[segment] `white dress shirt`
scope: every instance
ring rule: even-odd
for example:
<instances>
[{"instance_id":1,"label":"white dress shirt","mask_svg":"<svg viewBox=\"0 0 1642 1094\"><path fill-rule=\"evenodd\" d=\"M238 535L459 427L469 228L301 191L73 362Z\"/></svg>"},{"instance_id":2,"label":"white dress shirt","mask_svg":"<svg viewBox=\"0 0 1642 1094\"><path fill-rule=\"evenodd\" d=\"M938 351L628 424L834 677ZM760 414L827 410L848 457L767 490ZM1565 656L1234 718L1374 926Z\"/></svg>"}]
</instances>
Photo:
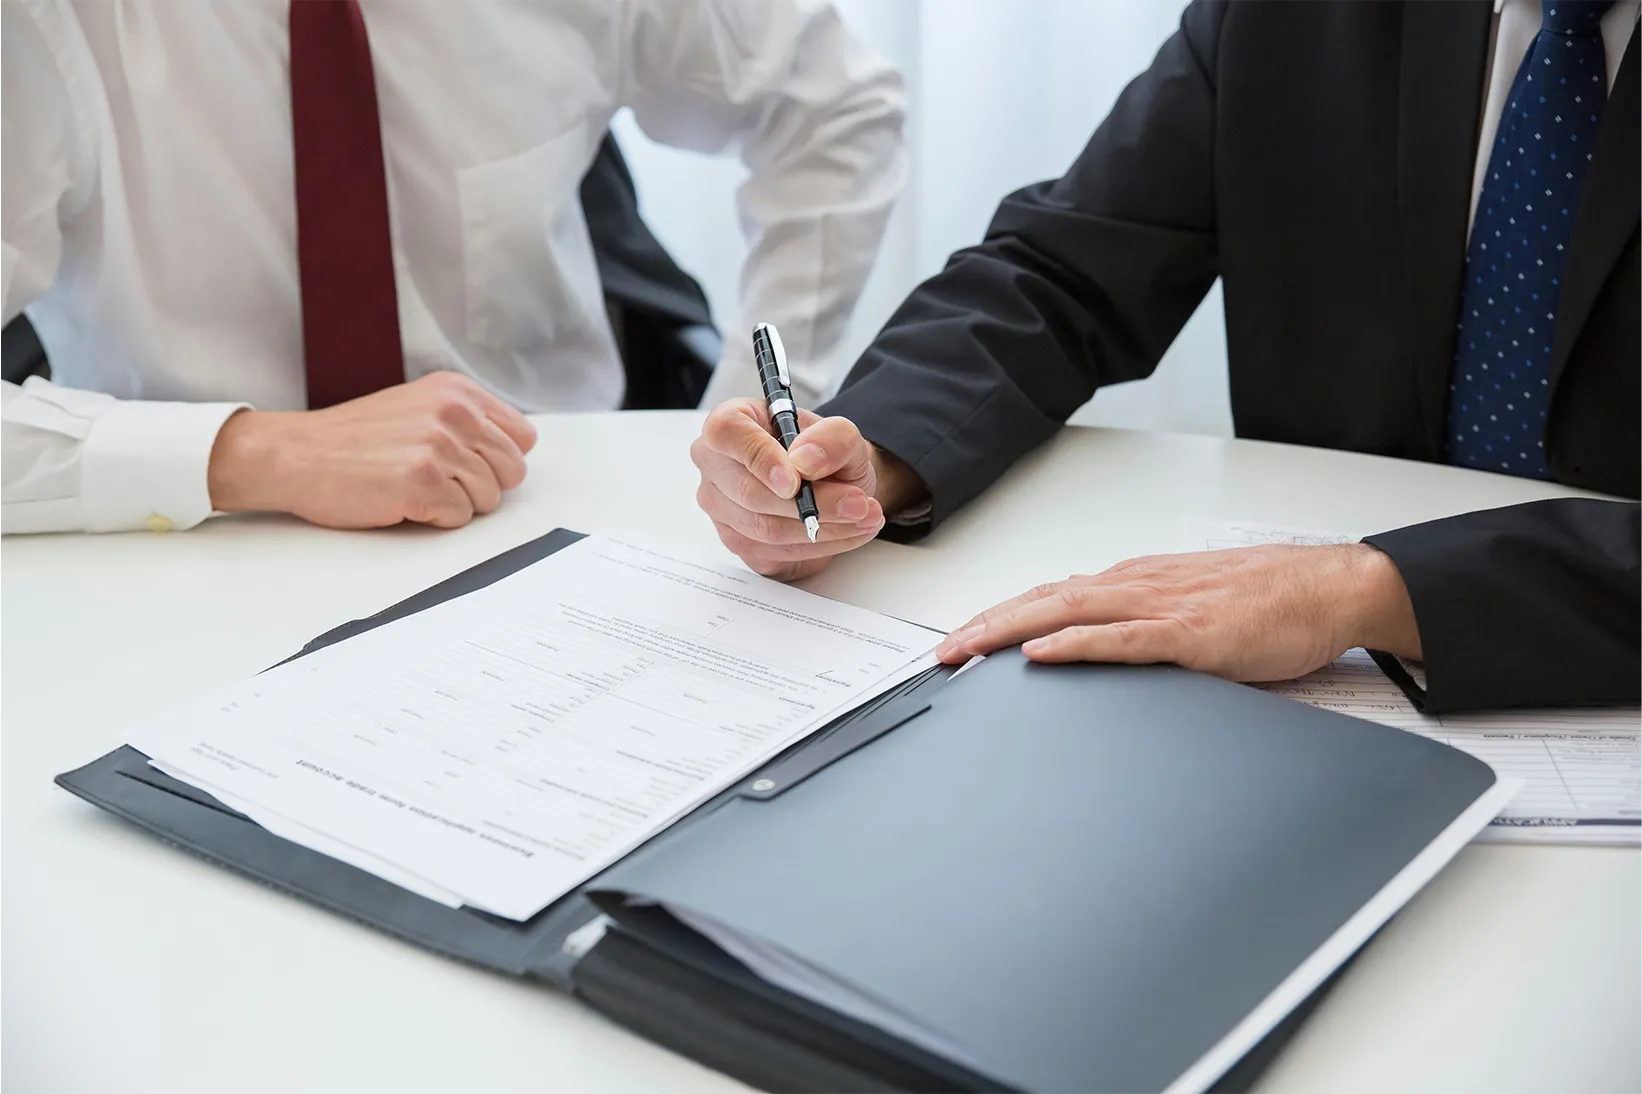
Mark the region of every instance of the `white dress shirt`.
<instances>
[{"instance_id":1,"label":"white dress shirt","mask_svg":"<svg viewBox=\"0 0 1642 1094\"><path fill-rule=\"evenodd\" d=\"M737 331L766 320L781 328L799 397L814 400L823 388L906 171L903 85L894 70L849 33L828 4L810 0L562 0L552 3L417 3L363 0L380 107L406 379L445 369L465 373L524 411L615 409L625 385L578 196L579 184L615 111L626 106L655 140L710 153L736 145L751 174L736 195L749 245ZM205 473L217 429L238 406L285 410L305 408L294 206L286 0L175 3L164 0L8 0L3 6L3 290L6 321L26 308L47 349L55 381L4 386L3 531L188 527L211 515ZM757 393L749 339L729 336L715 394Z\"/></svg>"}]
</instances>

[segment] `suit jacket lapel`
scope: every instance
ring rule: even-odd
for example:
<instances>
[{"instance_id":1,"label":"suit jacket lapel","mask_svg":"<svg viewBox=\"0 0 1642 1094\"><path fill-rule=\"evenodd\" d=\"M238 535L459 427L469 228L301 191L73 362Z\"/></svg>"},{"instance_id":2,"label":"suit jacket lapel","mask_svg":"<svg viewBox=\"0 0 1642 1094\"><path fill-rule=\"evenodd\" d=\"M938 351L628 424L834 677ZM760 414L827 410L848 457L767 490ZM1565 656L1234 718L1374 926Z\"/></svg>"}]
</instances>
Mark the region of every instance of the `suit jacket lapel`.
<instances>
[{"instance_id":1,"label":"suit jacket lapel","mask_svg":"<svg viewBox=\"0 0 1642 1094\"><path fill-rule=\"evenodd\" d=\"M1558 300L1550 368L1551 399L1566 365L1573 345L1589 314L1599 291L1639 223L1639 164L1642 160L1638 131L1642 124L1642 113L1639 109L1638 36L1633 29L1601 120L1591 161L1579 197Z\"/></svg>"},{"instance_id":2,"label":"suit jacket lapel","mask_svg":"<svg viewBox=\"0 0 1642 1094\"><path fill-rule=\"evenodd\" d=\"M1410 349L1416 373L1430 458L1441 458L1447 393L1463 274L1471 190L1492 25L1491 3L1481 0L1467 3L1408 2L1403 5L1403 30L1399 79L1397 192L1401 245L1410 311ZM1498 57L1494 63L1516 65L1521 59Z\"/></svg>"}]
</instances>

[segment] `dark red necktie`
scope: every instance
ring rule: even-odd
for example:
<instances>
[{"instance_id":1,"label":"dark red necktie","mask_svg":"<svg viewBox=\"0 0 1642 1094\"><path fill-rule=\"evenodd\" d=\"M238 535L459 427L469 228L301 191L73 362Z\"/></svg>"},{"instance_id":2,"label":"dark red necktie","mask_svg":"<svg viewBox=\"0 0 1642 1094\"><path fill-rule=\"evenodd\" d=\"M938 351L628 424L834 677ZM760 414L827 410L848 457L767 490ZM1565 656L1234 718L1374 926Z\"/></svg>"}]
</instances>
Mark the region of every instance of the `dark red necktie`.
<instances>
[{"instance_id":1,"label":"dark red necktie","mask_svg":"<svg viewBox=\"0 0 1642 1094\"><path fill-rule=\"evenodd\" d=\"M290 69L301 304L308 406L316 410L404 382L381 131L367 31L357 0L292 0L289 7Z\"/></svg>"}]
</instances>

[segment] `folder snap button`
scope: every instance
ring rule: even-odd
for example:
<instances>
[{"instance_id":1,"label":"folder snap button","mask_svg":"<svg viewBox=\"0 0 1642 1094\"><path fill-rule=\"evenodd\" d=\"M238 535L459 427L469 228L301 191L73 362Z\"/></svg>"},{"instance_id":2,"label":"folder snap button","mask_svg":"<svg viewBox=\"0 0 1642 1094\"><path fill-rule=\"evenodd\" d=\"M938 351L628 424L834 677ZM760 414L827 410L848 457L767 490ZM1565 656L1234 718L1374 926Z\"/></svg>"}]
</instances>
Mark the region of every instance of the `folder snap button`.
<instances>
[{"instance_id":1,"label":"folder snap button","mask_svg":"<svg viewBox=\"0 0 1642 1094\"><path fill-rule=\"evenodd\" d=\"M776 784L773 780L765 778L756 780L752 785L752 789L757 792L764 792L774 789Z\"/></svg>"}]
</instances>

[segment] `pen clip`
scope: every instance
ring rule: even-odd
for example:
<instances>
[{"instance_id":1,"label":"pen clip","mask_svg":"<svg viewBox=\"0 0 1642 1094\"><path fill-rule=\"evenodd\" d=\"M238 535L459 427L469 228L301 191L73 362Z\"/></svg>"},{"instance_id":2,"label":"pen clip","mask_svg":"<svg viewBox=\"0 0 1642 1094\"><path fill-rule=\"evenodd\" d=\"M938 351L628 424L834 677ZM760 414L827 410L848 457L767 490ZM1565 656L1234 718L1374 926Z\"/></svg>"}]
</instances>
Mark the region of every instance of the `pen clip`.
<instances>
[{"instance_id":1,"label":"pen clip","mask_svg":"<svg viewBox=\"0 0 1642 1094\"><path fill-rule=\"evenodd\" d=\"M788 368L787 356L778 331L772 324L764 323L758 326L767 336L777 371L778 377L783 388L790 389L792 385Z\"/></svg>"}]
</instances>

